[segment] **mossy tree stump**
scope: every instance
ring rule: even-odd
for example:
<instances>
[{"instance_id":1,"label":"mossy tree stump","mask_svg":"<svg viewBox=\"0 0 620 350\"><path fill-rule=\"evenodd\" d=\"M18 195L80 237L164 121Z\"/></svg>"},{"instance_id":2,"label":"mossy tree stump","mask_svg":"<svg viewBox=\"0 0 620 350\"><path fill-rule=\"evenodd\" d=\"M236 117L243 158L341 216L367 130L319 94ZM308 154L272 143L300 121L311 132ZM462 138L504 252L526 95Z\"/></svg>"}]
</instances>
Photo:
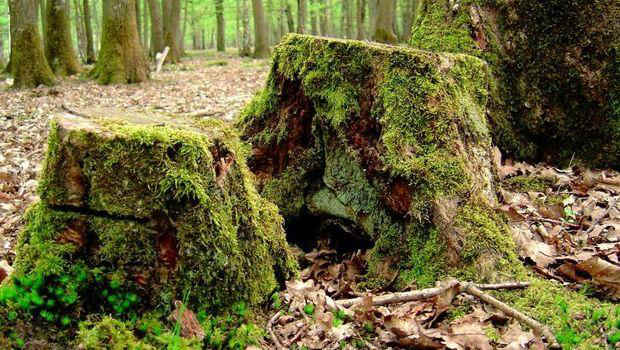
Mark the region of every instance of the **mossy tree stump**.
<instances>
[{"instance_id":1,"label":"mossy tree stump","mask_svg":"<svg viewBox=\"0 0 620 350\"><path fill-rule=\"evenodd\" d=\"M47 285L56 286L73 297L63 314L82 318L91 313L112 313L122 318L129 312L158 311L168 315L174 300L181 300L194 309L218 311L240 300L254 306L263 301L296 271L296 263L289 252L277 207L258 195L245 161L247 151L238 140L236 133L220 122L183 120L163 117L109 115L105 118L95 117L86 118L69 114L59 115L52 123L46 159L39 185L41 201L27 212L25 229L19 240L14 275L16 279L35 281L26 284L39 284L37 293L47 295Z\"/></svg>"},{"instance_id":2,"label":"mossy tree stump","mask_svg":"<svg viewBox=\"0 0 620 350\"><path fill-rule=\"evenodd\" d=\"M373 242L370 278L376 277L379 282L388 275L381 272L399 270L402 282L416 281L421 285L430 284L442 274L454 272L476 280L493 279L496 272L509 270L518 263L510 235L491 208L496 204L493 168L490 161L491 141L486 119L487 87L487 66L483 61L471 56L433 53L383 45L289 34L276 49L267 85L246 108L239 123L244 138L253 144L253 154L249 161L250 168L258 177L262 194L275 202L290 221L308 215L339 221L341 226Z\"/></svg>"}]
</instances>

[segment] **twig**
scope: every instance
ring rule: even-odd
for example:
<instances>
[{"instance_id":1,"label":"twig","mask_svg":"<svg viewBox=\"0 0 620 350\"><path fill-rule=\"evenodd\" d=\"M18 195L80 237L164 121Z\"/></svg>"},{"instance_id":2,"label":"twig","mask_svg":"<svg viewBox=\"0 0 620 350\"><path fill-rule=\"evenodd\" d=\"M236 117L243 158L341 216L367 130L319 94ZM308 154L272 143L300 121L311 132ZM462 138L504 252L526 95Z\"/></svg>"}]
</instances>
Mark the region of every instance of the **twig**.
<instances>
[{"instance_id":1,"label":"twig","mask_svg":"<svg viewBox=\"0 0 620 350\"><path fill-rule=\"evenodd\" d=\"M285 350L284 346L282 344L273 329L273 325L278 318L279 318L280 314L281 311L277 311L272 317L269 321L267 325L268 330L272 338L275 345L278 350Z\"/></svg>"},{"instance_id":2,"label":"twig","mask_svg":"<svg viewBox=\"0 0 620 350\"><path fill-rule=\"evenodd\" d=\"M489 284L477 284L475 285L478 289L483 290L506 290L523 289L527 288L532 284L528 282L507 282L509 283Z\"/></svg>"},{"instance_id":3,"label":"twig","mask_svg":"<svg viewBox=\"0 0 620 350\"><path fill-rule=\"evenodd\" d=\"M71 114L82 117L89 118L91 117L87 115L71 108L64 104L64 103L61 105L61 109Z\"/></svg>"},{"instance_id":4,"label":"twig","mask_svg":"<svg viewBox=\"0 0 620 350\"><path fill-rule=\"evenodd\" d=\"M565 225L572 228L578 228L582 227L580 225L566 222L552 219L544 218L530 218L528 219L532 221L543 222L547 222L555 224L564 225Z\"/></svg>"},{"instance_id":5,"label":"twig","mask_svg":"<svg viewBox=\"0 0 620 350\"><path fill-rule=\"evenodd\" d=\"M287 346L289 347L295 342L301 338L302 334L306 331L309 326L310 325L306 323L298 332L292 339L287 342Z\"/></svg>"},{"instance_id":6,"label":"twig","mask_svg":"<svg viewBox=\"0 0 620 350\"><path fill-rule=\"evenodd\" d=\"M459 281L453 280L447 283L444 286L419 290L405 292L393 293L375 297L372 298L372 306L378 306L395 303L411 301L431 298L459 285ZM347 308L360 303L363 301L363 297L358 297L360 298L347 299L335 301L339 306Z\"/></svg>"},{"instance_id":7,"label":"twig","mask_svg":"<svg viewBox=\"0 0 620 350\"><path fill-rule=\"evenodd\" d=\"M537 321L489 295L484 293L472 283L464 283L461 287L461 291L474 296L486 303L502 311L507 315L525 324L546 338L549 344L551 349L561 349L555 337L547 327Z\"/></svg>"}]
</instances>

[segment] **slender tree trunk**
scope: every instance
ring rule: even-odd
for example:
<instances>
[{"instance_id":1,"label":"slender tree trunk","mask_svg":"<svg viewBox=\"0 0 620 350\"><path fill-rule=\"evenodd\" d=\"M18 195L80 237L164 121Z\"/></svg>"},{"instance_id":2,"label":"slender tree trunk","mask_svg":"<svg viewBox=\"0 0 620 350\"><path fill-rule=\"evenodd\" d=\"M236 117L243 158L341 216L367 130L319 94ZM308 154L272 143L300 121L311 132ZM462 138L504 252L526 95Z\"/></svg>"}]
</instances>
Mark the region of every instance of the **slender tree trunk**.
<instances>
[{"instance_id":1,"label":"slender tree trunk","mask_svg":"<svg viewBox=\"0 0 620 350\"><path fill-rule=\"evenodd\" d=\"M87 45L85 32L83 14L82 8L79 0L73 0L74 13L75 23L76 32L78 41L78 52L82 62L86 62L86 47Z\"/></svg>"},{"instance_id":2,"label":"slender tree trunk","mask_svg":"<svg viewBox=\"0 0 620 350\"><path fill-rule=\"evenodd\" d=\"M374 40L379 42L388 43L396 43L397 38L393 30L394 12L394 8L393 4L395 0L377 0L377 9L376 26L374 34Z\"/></svg>"},{"instance_id":3,"label":"slender tree trunk","mask_svg":"<svg viewBox=\"0 0 620 350\"><path fill-rule=\"evenodd\" d=\"M241 27L241 7L240 0L235 0L236 9L235 24L236 29L235 36L235 47L236 47L239 52L241 48L241 31L240 33Z\"/></svg>"},{"instance_id":4,"label":"slender tree trunk","mask_svg":"<svg viewBox=\"0 0 620 350\"><path fill-rule=\"evenodd\" d=\"M306 32L306 28L307 6L307 0L297 0L298 8L298 25L297 32L301 34L305 34Z\"/></svg>"},{"instance_id":5,"label":"slender tree trunk","mask_svg":"<svg viewBox=\"0 0 620 350\"><path fill-rule=\"evenodd\" d=\"M278 40L279 40L284 36L286 32L285 25L285 8L283 4L283 0L279 0L278 15Z\"/></svg>"},{"instance_id":6,"label":"slender tree trunk","mask_svg":"<svg viewBox=\"0 0 620 350\"><path fill-rule=\"evenodd\" d=\"M318 35L319 33L318 24L317 13L316 0L310 0L310 16L311 34L314 35Z\"/></svg>"},{"instance_id":7,"label":"slender tree trunk","mask_svg":"<svg viewBox=\"0 0 620 350\"><path fill-rule=\"evenodd\" d=\"M2 72L4 70L6 62L5 60L4 53L4 37L2 33L3 33L3 28L0 27L0 72Z\"/></svg>"},{"instance_id":8,"label":"slender tree trunk","mask_svg":"<svg viewBox=\"0 0 620 350\"><path fill-rule=\"evenodd\" d=\"M402 20L401 41L404 42L410 40L411 35L412 31L412 27L414 18L414 11L416 0L404 0L402 12Z\"/></svg>"},{"instance_id":9,"label":"slender tree trunk","mask_svg":"<svg viewBox=\"0 0 620 350\"><path fill-rule=\"evenodd\" d=\"M103 0L103 23L101 48L97 62L90 75L100 83L105 84L137 83L147 80L149 76L149 69L147 60L140 42L137 27L135 7L135 0Z\"/></svg>"},{"instance_id":10,"label":"slender tree trunk","mask_svg":"<svg viewBox=\"0 0 620 350\"><path fill-rule=\"evenodd\" d=\"M71 75L77 73L81 70L79 62L72 41L71 34L69 9L67 0L48 0L46 12L46 35L45 56L53 71L60 76Z\"/></svg>"},{"instance_id":11,"label":"slender tree trunk","mask_svg":"<svg viewBox=\"0 0 620 350\"><path fill-rule=\"evenodd\" d=\"M177 63L180 61L181 53L179 40L180 34L180 20L181 8L180 0L165 0L163 3L163 12L165 15L163 19L163 31L164 45L169 46L169 52L166 59L166 63Z\"/></svg>"},{"instance_id":12,"label":"slender tree trunk","mask_svg":"<svg viewBox=\"0 0 620 350\"><path fill-rule=\"evenodd\" d=\"M269 41L272 45L277 43L279 39L277 26L274 24L274 20L273 16L274 8L273 0L267 0L267 20L269 36Z\"/></svg>"},{"instance_id":13,"label":"slender tree trunk","mask_svg":"<svg viewBox=\"0 0 620 350\"><path fill-rule=\"evenodd\" d=\"M217 51L221 52L225 52L225 30L224 13L223 0L215 0L215 9L217 25Z\"/></svg>"},{"instance_id":14,"label":"slender tree trunk","mask_svg":"<svg viewBox=\"0 0 620 350\"><path fill-rule=\"evenodd\" d=\"M320 34L323 36L329 36L329 14L327 6L327 0L318 0L321 6L320 9L320 16L319 14L320 22Z\"/></svg>"},{"instance_id":15,"label":"slender tree trunk","mask_svg":"<svg viewBox=\"0 0 620 350\"><path fill-rule=\"evenodd\" d=\"M356 39L359 40L364 40L366 37L365 29L366 5L366 0L356 0L357 18L357 32Z\"/></svg>"},{"instance_id":16,"label":"slender tree trunk","mask_svg":"<svg viewBox=\"0 0 620 350\"><path fill-rule=\"evenodd\" d=\"M139 1L143 1L142 5L143 11L143 28L142 37L143 49L144 47L146 53L150 52L149 37L149 11L148 0L136 0Z\"/></svg>"},{"instance_id":17,"label":"slender tree trunk","mask_svg":"<svg viewBox=\"0 0 620 350\"><path fill-rule=\"evenodd\" d=\"M44 54L39 27L39 19L37 11L37 4L35 0L10 0L9 2L11 33L11 55L9 68L14 80L13 88L28 88L35 87L42 84L47 85L53 85L55 82L54 74L48 64Z\"/></svg>"},{"instance_id":18,"label":"slender tree trunk","mask_svg":"<svg viewBox=\"0 0 620 350\"><path fill-rule=\"evenodd\" d=\"M99 0L93 0L92 6L91 8L94 12L91 17L94 23L94 31L93 40L95 53L95 57L97 57L100 49L102 32L101 23L101 16L98 15L97 10L102 7L99 4Z\"/></svg>"},{"instance_id":19,"label":"slender tree trunk","mask_svg":"<svg viewBox=\"0 0 620 350\"><path fill-rule=\"evenodd\" d=\"M366 0L368 1L369 13L368 17L369 27L368 35L370 38L374 38L375 33L376 29L377 12L377 5L379 0Z\"/></svg>"},{"instance_id":20,"label":"slender tree trunk","mask_svg":"<svg viewBox=\"0 0 620 350\"><path fill-rule=\"evenodd\" d=\"M187 21L188 15L188 0L184 0L183 3L184 3L184 7L183 24L181 29L179 33L179 44L181 56L185 56L185 42L187 25L188 19Z\"/></svg>"},{"instance_id":21,"label":"slender tree trunk","mask_svg":"<svg viewBox=\"0 0 620 350\"><path fill-rule=\"evenodd\" d=\"M393 8L392 13L392 26L393 32L395 35L397 39L398 39L400 35L399 34L398 19L399 21L398 11L399 7L398 6L398 0L393 0L392 3Z\"/></svg>"},{"instance_id":22,"label":"slender tree trunk","mask_svg":"<svg viewBox=\"0 0 620 350\"><path fill-rule=\"evenodd\" d=\"M150 53L153 58L156 54L163 51L165 46L164 47L163 30L162 15L161 11L162 9L160 0L149 0L149 10L151 17L151 38Z\"/></svg>"},{"instance_id":23,"label":"slender tree trunk","mask_svg":"<svg viewBox=\"0 0 620 350\"><path fill-rule=\"evenodd\" d=\"M292 8L288 0L286 0L285 9L287 20L288 30L289 34L295 32L295 25L292 12Z\"/></svg>"},{"instance_id":24,"label":"slender tree trunk","mask_svg":"<svg viewBox=\"0 0 620 350\"><path fill-rule=\"evenodd\" d=\"M351 0L342 0L342 33L343 37L348 38L352 38L353 28L353 21L351 7Z\"/></svg>"},{"instance_id":25,"label":"slender tree trunk","mask_svg":"<svg viewBox=\"0 0 620 350\"><path fill-rule=\"evenodd\" d=\"M239 51L240 57L247 57L251 55L250 34L250 18L249 11L248 0L242 0L241 8L242 24L243 29L241 37L241 46Z\"/></svg>"},{"instance_id":26,"label":"slender tree trunk","mask_svg":"<svg viewBox=\"0 0 620 350\"><path fill-rule=\"evenodd\" d=\"M86 40L86 63L91 64L95 62L95 57L93 37L93 33L91 20L90 7L89 0L83 0L83 15L85 32Z\"/></svg>"},{"instance_id":27,"label":"slender tree trunk","mask_svg":"<svg viewBox=\"0 0 620 350\"><path fill-rule=\"evenodd\" d=\"M267 29L262 1L263 0L252 0L253 6L254 21L255 33L255 44L254 57L259 58L268 58L270 55L270 51L268 39Z\"/></svg>"},{"instance_id":28,"label":"slender tree trunk","mask_svg":"<svg viewBox=\"0 0 620 350\"><path fill-rule=\"evenodd\" d=\"M41 29L42 37L44 45L44 47L47 41L46 38L46 0L38 0L40 14L41 22Z\"/></svg>"}]
</instances>

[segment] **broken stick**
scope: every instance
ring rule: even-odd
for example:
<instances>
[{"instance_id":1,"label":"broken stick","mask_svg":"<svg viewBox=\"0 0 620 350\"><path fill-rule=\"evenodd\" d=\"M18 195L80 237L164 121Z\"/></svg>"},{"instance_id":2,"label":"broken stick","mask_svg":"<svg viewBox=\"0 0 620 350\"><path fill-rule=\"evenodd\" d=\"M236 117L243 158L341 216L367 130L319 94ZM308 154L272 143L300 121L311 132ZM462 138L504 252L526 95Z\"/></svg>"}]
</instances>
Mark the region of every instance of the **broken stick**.
<instances>
[{"instance_id":1,"label":"broken stick","mask_svg":"<svg viewBox=\"0 0 620 350\"><path fill-rule=\"evenodd\" d=\"M276 347L277 350L283 350L285 349L273 329L273 325L278 318L279 318L281 311L278 311L269 321L267 325L268 330Z\"/></svg>"}]
</instances>

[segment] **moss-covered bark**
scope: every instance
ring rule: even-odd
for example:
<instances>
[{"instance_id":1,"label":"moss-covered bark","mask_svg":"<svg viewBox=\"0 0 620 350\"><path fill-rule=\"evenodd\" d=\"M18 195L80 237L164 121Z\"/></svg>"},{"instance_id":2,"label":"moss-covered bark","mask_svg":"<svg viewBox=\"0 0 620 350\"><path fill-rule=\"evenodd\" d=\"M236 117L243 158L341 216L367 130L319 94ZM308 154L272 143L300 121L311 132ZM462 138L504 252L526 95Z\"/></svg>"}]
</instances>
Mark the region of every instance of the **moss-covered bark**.
<instances>
[{"instance_id":1,"label":"moss-covered bark","mask_svg":"<svg viewBox=\"0 0 620 350\"><path fill-rule=\"evenodd\" d=\"M139 39L136 21L135 0L110 0L103 3L103 30L100 53L95 66L89 75L101 84L139 83L149 79L149 70L148 63Z\"/></svg>"},{"instance_id":2,"label":"moss-covered bark","mask_svg":"<svg viewBox=\"0 0 620 350\"><path fill-rule=\"evenodd\" d=\"M491 72L489 113L494 140L508 155L531 160L545 160L565 165L573 156L587 165L620 167L620 103L618 99L620 68L618 53L620 26L617 16L619 9L618 2L613 0L579 1L538 1L534 0L502 1L461 1L455 7L452 1L425 1L418 23L414 24L411 42L413 47L429 50L471 54L489 62Z\"/></svg>"},{"instance_id":3,"label":"moss-covered bark","mask_svg":"<svg viewBox=\"0 0 620 350\"><path fill-rule=\"evenodd\" d=\"M275 50L273 66L266 87L245 110L239 123L245 138L253 144L254 152L248 163L261 182L261 193L276 203L288 219L308 215L341 219L342 224L356 227L358 234L375 242L370 277L383 277L379 271L387 266L401 270L401 282L430 282L449 270L449 264L478 272L477 279L493 279L494 270L486 264L505 272L517 260L506 228L492 221L495 215L490 208L495 202L493 171L489 163L491 142L485 115L487 99L487 68L485 62L470 56L433 53L350 41L332 40L289 34ZM486 221L488 229L479 231L476 225ZM487 242L483 245L472 245L473 240Z\"/></svg>"},{"instance_id":4,"label":"moss-covered bark","mask_svg":"<svg viewBox=\"0 0 620 350\"><path fill-rule=\"evenodd\" d=\"M37 4L35 0L9 0L11 23L11 51L10 64L8 67L10 73L14 78L13 88L30 88L42 85L53 85L55 82L55 77L44 55L43 48L38 22L38 18Z\"/></svg>"},{"instance_id":5,"label":"moss-covered bark","mask_svg":"<svg viewBox=\"0 0 620 350\"><path fill-rule=\"evenodd\" d=\"M45 54L47 60L55 74L59 76L73 75L80 72L81 68L78 61L77 54L73 46L71 35L69 9L69 5L66 0L48 0L46 7L46 24L45 29L46 33Z\"/></svg>"},{"instance_id":6,"label":"moss-covered bark","mask_svg":"<svg viewBox=\"0 0 620 350\"><path fill-rule=\"evenodd\" d=\"M264 301L287 279L296 273L296 261L289 252L277 207L258 195L245 160L248 151L238 140L237 133L221 123L174 119L161 116L123 116L105 112L106 119L95 116L89 119L67 114L58 117L52 123L47 154L39 186L41 201L29 210L26 216L26 226L19 238L13 283L19 288L27 285L25 295L56 299L55 304L48 307L30 300L26 312L18 312L19 318L32 317L35 325L62 322L62 318L84 320L93 314L113 314L118 320L152 311L168 316L175 300L181 300L193 310L219 311L241 301L254 306ZM8 305L19 309L20 297L15 297ZM0 302L6 302L6 290L0 290ZM54 297L58 285L61 295Z\"/></svg>"}]
</instances>

